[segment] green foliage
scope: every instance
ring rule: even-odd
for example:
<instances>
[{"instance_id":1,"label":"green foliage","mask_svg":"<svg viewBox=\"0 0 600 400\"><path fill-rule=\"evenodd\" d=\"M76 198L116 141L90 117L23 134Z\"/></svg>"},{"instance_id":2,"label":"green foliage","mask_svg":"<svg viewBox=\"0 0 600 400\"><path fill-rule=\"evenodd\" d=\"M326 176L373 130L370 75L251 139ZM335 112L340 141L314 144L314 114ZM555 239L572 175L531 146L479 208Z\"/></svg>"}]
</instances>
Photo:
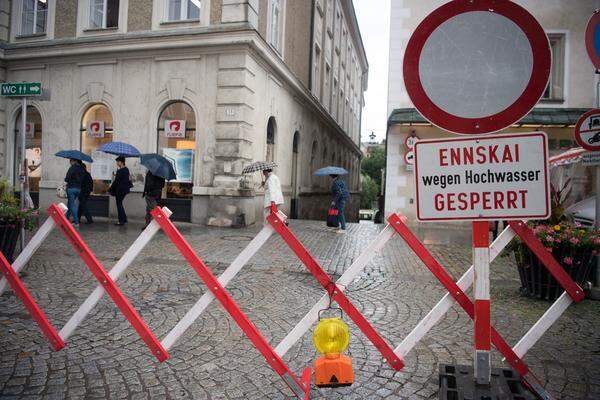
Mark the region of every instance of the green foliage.
<instances>
[{"instance_id":1,"label":"green foliage","mask_svg":"<svg viewBox=\"0 0 600 400\"><path fill-rule=\"evenodd\" d=\"M2 179L0 182L0 221L15 225L22 224L26 230L33 230L35 226L35 222L38 215L38 211L30 208L20 208L20 201L14 194L13 190L6 179Z\"/></svg>"},{"instance_id":2,"label":"green foliage","mask_svg":"<svg viewBox=\"0 0 600 400\"><path fill-rule=\"evenodd\" d=\"M362 174L368 176L375 181L378 186L381 187L381 172L385 167L386 161L385 148L375 148L370 154L362 160L361 166L361 170Z\"/></svg>"},{"instance_id":3,"label":"green foliage","mask_svg":"<svg viewBox=\"0 0 600 400\"><path fill-rule=\"evenodd\" d=\"M371 209L374 201L376 201L379 193L379 187L375 181L370 177L366 175L362 175L362 180L361 205L361 209Z\"/></svg>"}]
</instances>

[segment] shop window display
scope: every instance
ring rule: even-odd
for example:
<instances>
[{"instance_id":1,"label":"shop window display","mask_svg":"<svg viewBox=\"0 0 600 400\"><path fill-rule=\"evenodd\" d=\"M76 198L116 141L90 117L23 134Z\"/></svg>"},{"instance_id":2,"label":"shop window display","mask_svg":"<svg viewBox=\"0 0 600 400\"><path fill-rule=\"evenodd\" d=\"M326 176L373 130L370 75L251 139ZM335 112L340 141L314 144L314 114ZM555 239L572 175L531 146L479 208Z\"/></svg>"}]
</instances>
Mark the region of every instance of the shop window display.
<instances>
[{"instance_id":1,"label":"shop window display","mask_svg":"<svg viewBox=\"0 0 600 400\"><path fill-rule=\"evenodd\" d=\"M105 104L94 104L84 114L82 120L80 129L81 137L81 151L91 156L95 162L87 166L94 180L94 189L93 194L100 195L107 195L108 190L115 166L114 156L97 151L100 146L113 140L113 120L111 111Z\"/></svg>"},{"instance_id":2,"label":"shop window display","mask_svg":"<svg viewBox=\"0 0 600 400\"><path fill-rule=\"evenodd\" d=\"M25 142L29 191L35 193L39 192L39 186L42 170L42 119L38 110L33 106L28 106L26 116L26 129ZM14 183L20 182L19 177L20 172L21 156L20 148L21 142L21 136L20 131L22 114L20 109L15 118L14 143Z\"/></svg>"},{"instance_id":3,"label":"shop window display","mask_svg":"<svg viewBox=\"0 0 600 400\"><path fill-rule=\"evenodd\" d=\"M166 198L174 198L191 199L192 195L193 179L193 170L196 142L196 122L194 112L190 105L184 102L174 102L166 105L159 117L157 130L158 136L158 153L162 155L170 161L173 165L177 175L176 179L168 182L165 186L166 194Z\"/></svg>"}]
</instances>

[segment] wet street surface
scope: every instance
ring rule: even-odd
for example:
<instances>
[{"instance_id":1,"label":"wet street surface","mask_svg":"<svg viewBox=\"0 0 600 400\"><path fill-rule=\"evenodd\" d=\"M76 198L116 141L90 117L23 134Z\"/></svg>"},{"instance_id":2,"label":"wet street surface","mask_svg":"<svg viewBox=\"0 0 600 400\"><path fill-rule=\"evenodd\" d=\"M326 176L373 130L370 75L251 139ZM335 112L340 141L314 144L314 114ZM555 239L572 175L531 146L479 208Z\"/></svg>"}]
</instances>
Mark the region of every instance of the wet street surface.
<instances>
[{"instance_id":1,"label":"wet street surface","mask_svg":"<svg viewBox=\"0 0 600 400\"><path fill-rule=\"evenodd\" d=\"M154 358L133 329L106 295L59 352L53 352L17 297L10 290L0 298L0 399L104 399L286 399L293 394L217 302L213 303L170 350L170 358L161 364ZM312 390L311 399L437 399L438 363L472 363L473 324L466 314L455 305L436 327L408 354L401 372L393 371L375 348L348 319L352 336L348 353L352 358L357 383L347 388ZM350 299L394 349L446 292L397 234L347 290ZM229 293L274 347L325 292L279 237L274 234L228 286ZM558 399L599 399L600 391L600 302L587 300L573 305L524 357L533 372ZM206 290L203 283L163 233L158 234L117 283L159 339L163 338ZM40 249L22 275L25 284L54 326L60 329L96 286L96 281L59 232L55 231ZM550 306L550 303L519 297L519 278L512 256L500 257L491 265L492 319L495 327L512 346ZM370 224L350 224L347 235L332 234L321 221L291 221L290 228L330 275L336 280L376 237L383 226ZM221 273L259 231L260 227L238 229L210 228L181 224L181 232L217 276ZM471 264L470 233L464 230L434 225L414 231L456 280ZM138 235L141 225L131 224L123 229L103 222L79 228L82 236L103 265L109 270ZM297 375L318 357L311 341L312 329L283 358ZM492 352L494 366L505 366L499 353Z\"/></svg>"}]
</instances>

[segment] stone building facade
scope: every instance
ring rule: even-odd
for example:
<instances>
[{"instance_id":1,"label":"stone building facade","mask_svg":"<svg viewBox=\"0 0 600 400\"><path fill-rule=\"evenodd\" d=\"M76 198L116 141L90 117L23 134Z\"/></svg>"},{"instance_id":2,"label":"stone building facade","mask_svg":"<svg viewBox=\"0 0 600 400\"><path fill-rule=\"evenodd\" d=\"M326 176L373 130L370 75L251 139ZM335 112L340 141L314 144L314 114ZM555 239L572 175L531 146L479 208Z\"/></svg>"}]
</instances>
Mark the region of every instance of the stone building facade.
<instances>
[{"instance_id":1,"label":"stone building facade","mask_svg":"<svg viewBox=\"0 0 600 400\"><path fill-rule=\"evenodd\" d=\"M100 158L91 166L95 182L94 208L99 215L115 215L115 205L105 191L112 171L111 160L104 160L93 151L103 143L114 139L135 145L142 153L158 152L175 159L179 178L166 186L164 203L174 211L177 219L223 226L250 224L261 220L262 194L259 176L242 177L242 167L256 160L275 160L286 200L285 212L297 218L322 218L328 203L329 181L311 176L313 170L326 165L340 165L348 169L347 183L354 194L349 210L351 219L357 219L359 202L360 120L368 66L351 0L13 0L0 0L2 12L10 13L10 26L1 52L6 81L39 81L51 99L44 101L33 100L27 111L29 147L41 154L40 165L30 179L31 190L42 208L57 200L55 193L67 169L66 161L52 155L60 149L79 149ZM18 101L5 100L5 126L0 125L4 138L1 147L3 174L14 179L16 120L21 111ZM124 201L129 214L140 218L145 213L141 193L144 170L135 158L128 160L135 192Z\"/></svg>"}]
</instances>

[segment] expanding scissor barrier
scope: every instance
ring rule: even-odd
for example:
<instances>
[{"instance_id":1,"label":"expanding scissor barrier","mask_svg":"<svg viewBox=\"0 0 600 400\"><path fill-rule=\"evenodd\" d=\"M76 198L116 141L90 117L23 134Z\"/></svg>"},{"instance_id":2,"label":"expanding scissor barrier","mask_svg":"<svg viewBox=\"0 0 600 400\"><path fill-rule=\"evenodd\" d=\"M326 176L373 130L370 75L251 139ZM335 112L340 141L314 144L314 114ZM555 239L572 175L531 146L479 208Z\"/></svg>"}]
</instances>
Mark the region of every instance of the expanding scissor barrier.
<instances>
[{"instance_id":1,"label":"expanding scissor barrier","mask_svg":"<svg viewBox=\"0 0 600 400\"><path fill-rule=\"evenodd\" d=\"M268 363L290 388L297 398L308 399L310 390L311 369L306 367L300 377L296 376L281 358L303 336L318 319L319 312L334 300L382 355L385 361L397 372L404 367L403 359L456 302L470 317L474 319L474 304L465 292L474 282L474 270L472 265L456 283L447 272L408 228L399 215L391 215L386 226L377 237L340 277L335 283L286 225L282 216L273 205L265 226L219 277L215 277L170 220L170 210L158 207L152 211L153 220L108 273L96 258L64 215L65 206L61 204L51 206L48 211L50 216L11 266L0 252L0 269L7 279L0 280L0 295L9 283L56 351L64 347L64 342L74 331L107 291L111 298L159 361L163 361L170 356L167 352L212 302L216 298ZM397 232L400 236L440 282L448 292L394 350L344 294L345 289L356 278L373 258ZM230 296L225 287L274 233L278 233L327 293L321 298L275 348L270 345ZM127 268L161 228L209 289L192 307L160 343L114 282ZM100 284L58 333L50 324L17 275L54 227L58 227L94 275ZM496 330L490 327L492 342L533 391L545 400L553 398L532 373L522 359L525 354L563 313L570 304L584 299L583 290L573 281L523 222L516 221L510 223L489 248L490 260L495 259L517 234L529 247L561 285L566 290L514 347L510 347Z\"/></svg>"}]
</instances>

